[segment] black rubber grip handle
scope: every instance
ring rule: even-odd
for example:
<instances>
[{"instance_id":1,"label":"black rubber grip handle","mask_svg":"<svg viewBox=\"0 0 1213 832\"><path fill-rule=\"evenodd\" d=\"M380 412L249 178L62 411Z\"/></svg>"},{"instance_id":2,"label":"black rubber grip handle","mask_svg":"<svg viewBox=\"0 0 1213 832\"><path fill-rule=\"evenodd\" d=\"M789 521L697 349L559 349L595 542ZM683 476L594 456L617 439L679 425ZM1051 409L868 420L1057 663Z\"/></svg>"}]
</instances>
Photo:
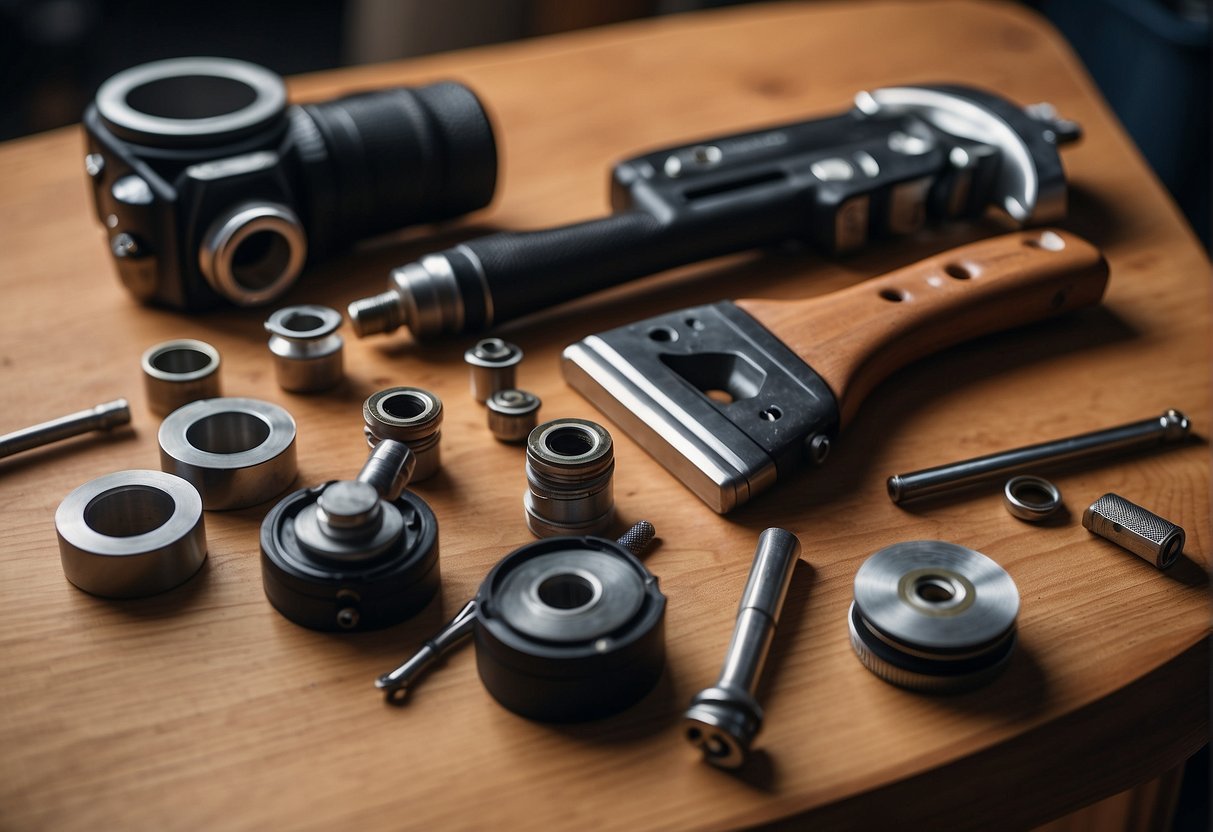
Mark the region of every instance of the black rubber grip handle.
<instances>
[{"instance_id":1,"label":"black rubber grip handle","mask_svg":"<svg viewBox=\"0 0 1213 832\"><path fill-rule=\"evenodd\" d=\"M444 252L455 273L465 307L465 331L475 331L639 277L704 257L701 246L699 252L686 251L682 242L686 237L650 214L639 211L628 211L593 221L533 232L502 232L474 240ZM488 288L491 308L485 308L484 289Z\"/></svg>"}]
</instances>

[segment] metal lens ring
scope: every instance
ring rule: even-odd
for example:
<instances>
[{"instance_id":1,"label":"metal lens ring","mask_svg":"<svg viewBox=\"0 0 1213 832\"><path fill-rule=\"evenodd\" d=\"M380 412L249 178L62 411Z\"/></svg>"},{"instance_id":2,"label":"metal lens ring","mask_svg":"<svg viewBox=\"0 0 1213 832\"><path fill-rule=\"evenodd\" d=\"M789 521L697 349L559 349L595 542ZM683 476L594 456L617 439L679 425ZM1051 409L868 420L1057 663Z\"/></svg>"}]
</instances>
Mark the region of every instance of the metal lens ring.
<instances>
[{"instance_id":1,"label":"metal lens ring","mask_svg":"<svg viewBox=\"0 0 1213 832\"><path fill-rule=\"evenodd\" d=\"M1019 593L1011 577L996 563L975 550L942 541L910 541L881 549L869 558L855 574L854 599L849 618L852 645L864 666L885 680L911 689L942 691L967 689L991 678L1003 667L1015 646Z\"/></svg>"},{"instance_id":2,"label":"metal lens ring","mask_svg":"<svg viewBox=\"0 0 1213 832\"><path fill-rule=\"evenodd\" d=\"M79 588L96 595L115 598L141 597L158 593L181 584L198 571L207 555L202 501L195 487L181 478L160 471L130 470L99 477L73 490L59 506L54 517L65 577Z\"/></svg>"},{"instance_id":3,"label":"metal lens ring","mask_svg":"<svg viewBox=\"0 0 1213 832\"><path fill-rule=\"evenodd\" d=\"M97 110L112 131L129 140L151 145L196 143L235 139L280 117L286 108L286 89L281 77L262 67L241 61L221 58L183 58L151 62L121 72L101 84L96 97Z\"/></svg>"},{"instance_id":4,"label":"metal lens ring","mask_svg":"<svg viewBox=\"0 0 1213 832\"><path fill-rule=\"evenodd\" d=\"M1062 498L1059 490L1053 483L1040 477L1025 475L1014 477L1007 481L1004 487L1004 504L1010 514L1019 519L1031 522L1039 522L1055 514L1062 505Z\"/></svg>"},{"instance_id":5,"label":"metal lens ring","mask_svg":"<svg viewBox=\"0 0 1213 832\"><path fill-rule=\"evenodd\" d=\"M242 508L260 503L284 491L296 477L296 425L289 413L278 405L249 398L217 398L194 402L176 410L162 422L159 432L162 468L192 483L201 495L204 507L209 510Z\"/></svg>"},{"instance_id":6,"label":"metal lens ring","mask_svg":"<svg viewBox=\"0 0 1213 832\"><path fill-rule=\"evenodd\" d=\"M301 221L289 207L278 203L246 202L217 217L207 230L199 250L199 269L214 290L238 305L253 306L267 303L278 297L296 281L307 258L307 240Z\"/></svg>"}]
</instances>

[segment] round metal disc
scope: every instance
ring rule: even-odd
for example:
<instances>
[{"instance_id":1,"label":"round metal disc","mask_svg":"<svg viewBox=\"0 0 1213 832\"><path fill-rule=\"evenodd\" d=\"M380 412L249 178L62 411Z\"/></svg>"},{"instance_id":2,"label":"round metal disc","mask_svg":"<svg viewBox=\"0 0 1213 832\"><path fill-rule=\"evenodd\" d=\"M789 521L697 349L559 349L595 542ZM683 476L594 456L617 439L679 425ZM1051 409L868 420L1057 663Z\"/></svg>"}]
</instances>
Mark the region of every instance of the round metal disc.
<instances>
[{"instance_id":1,"label":"round metal disc","mask_svg":"<svg viewBox=\"0 0 1213 832\"><path fill-rule=\"evenodd\" d=\"M511 627L526 635L547 641L566 642L590 641L611 633L629 621L641 609L646 590L643 580L627 562L604 552L587 549L571 549L539 556L528 560L504 578L497 596L501 618Z\"/></svg>"},{"instance_id":2,"label":"round metal disc","mask_svg":"<svg viewBox=\"0 0 1213 832\"><path fill-rule=\"evenodd\" d=\"M945 541L907 541L878 550L857 571L854 584L854 601L861 615L873 630L906 646L929 652L968 652L1002 638L1014 626L1019 606L1018 590L1010 576L994 561L974 550Z\"/></svg>"}]
</instances>

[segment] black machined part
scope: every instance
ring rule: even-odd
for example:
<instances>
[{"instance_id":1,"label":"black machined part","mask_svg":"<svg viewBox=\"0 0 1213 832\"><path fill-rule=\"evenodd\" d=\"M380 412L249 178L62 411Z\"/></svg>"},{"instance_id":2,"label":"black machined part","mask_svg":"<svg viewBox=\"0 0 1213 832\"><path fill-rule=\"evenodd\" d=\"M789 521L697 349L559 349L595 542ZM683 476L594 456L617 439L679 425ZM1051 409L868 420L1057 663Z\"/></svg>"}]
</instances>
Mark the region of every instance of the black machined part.
<instances>
[{"instance_id":1,"label":"black machined part","mask_svg":"<svg viewBox=\"0 0 1213 832\"><path fill-rule=\"evenodd\" d=\"M265 518L261 530L262 575L266 596L277 610L293 622L317 630L370 630L395 625L420 611L436 593L440 580L438 525L434 513L421 497L406 491L389 504L400 512L404 522L403 533L395 545L374 558L342 565L328 559L316 558L300 546L294 530L295 518L306 508L314 504L329 483L297 491L280 501Z\"/></svg>"},{"instance_id":2,"label":"black machined part","mask_svg":"<svg viewBox=\"0 0 1213 832\"><path fill-rule=\"evenodd\" d=\"M272 299L251 297L268 282L264 274L251 276L246 298L217 278L203 254L214 247L213 228L245 205L282 207L297 226L300 239L288 241L299 262L279 262L270 244L274 230L245 245L238 239L221 257L243 270L265 257L264 271L285 274L337 252L362 239L412 224L440 221L486 206L492 198L497 179L497 150L490 119L472 90L451 82L359 93L320 103L288 105L282 78L263 67L222 58L190 58L155 62L126 70L105 82L85 112L86 158L98 218L106 228L120 279L139 300L192 313L231 301L254 306Z\"/></svg>"},{"instance_id":3,"label":"black machined part","mask_svg":"<svg viewBox=\"0 0 1213 832\"><path fill-rule=\"evenodd\" d=\"M950 658L942 651L939 658L932 658L917 652L911 646L901 646L901 642L884 633L878 636L872 624L866 620L857 605L853 605L849 613L853 632L862 641L863 647L879 661L893 670L878 674L895 684L913 688L900 678L896 669L912 675L942 679L968 680L959 689L975 686L985 681L1005 664L1017 644L1017 631L1013 628L990 643L974 650L976 655L961 659Z\"/></svg>"},{"instance_id":4,"label":"black machined part","mask_svg":"<svg viewBox=\"0 0 1213 832\"><path fill-rule=\"evenodd\" d=\"M1024 108L983 90L957 85L890 87L859 94L849 112L650 151L615 165L611 179L612 216L533 232L506 231L474 239L393 271L388 298L368 298L351 306L351 318L359 335L391 331L405 323L417 338L474 332L649 274L730 253L795 241L831 256L858 250L877 240L915 233L928 223L976 217L991 209L1003 211L1019 224L1055 221L1065 213L1066 183L1057 147L1078 138L1079 129L1044 104Z\"/></svg>"},{"instance_id":5,"label":"black machined part","mask_svg":"<svg viewBox=\"0 0 1213 832\"><path fill-rule=\"evenodd\" d=\"M527 718L548 722L570 722L599 718L621 711L638 701L656 685L665 665L664 616L666 602L656 579L635 556L616 542L596 537L552 537L520 547L501 560L486 577L477 594L474 634L478 672L486 688L503 706ZM536 558L572 553L568 563L574 563L577 554L608 557L642 588L636 608L622 623L582 638L543 639L517 629L502 611L506 601L501 592L511 576Z\"/></svg>"}]
</instances>

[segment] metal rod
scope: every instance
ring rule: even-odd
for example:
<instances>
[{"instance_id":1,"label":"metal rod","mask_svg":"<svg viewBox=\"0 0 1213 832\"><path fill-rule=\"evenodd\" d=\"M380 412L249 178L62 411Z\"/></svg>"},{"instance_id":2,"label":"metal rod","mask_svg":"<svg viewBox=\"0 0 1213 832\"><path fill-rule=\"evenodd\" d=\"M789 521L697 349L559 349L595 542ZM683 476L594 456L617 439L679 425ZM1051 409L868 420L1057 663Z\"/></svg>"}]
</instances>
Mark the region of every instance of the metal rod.
<instances>
[{"instance_id":1,"label":"metal rod","mask_svg":"<svg viewBox=\"0 0 1213 832\"><path fill-rule=\"evenodd\" d=\"M993 479L1034 466L1054 464L1177 442L1189 437L1190 425L1188 420L1179 410L1169 409L1160 416L1107 429L992 454L890 477L887 483L890 500L897 503L932 495Z\"/></svg>"},{"instance_id":2,"label":"metal rod","mask_svg":"<svg viewBox=\"0 0 1213 832\"><path fill-rule=\"evenodd\" d=\"M129 403L124 399L117 399L94 407L22 429L0 436L0 458L90 432L110 429L131 422Z\"/></svg>"},{"instance_id":3,"label":"metal rod","mask_svg":"<svg viewBox=\"0 0 1213 832\"><path fill-rule=\"evenodd\" d=\"M421 648L401 665L376 679L375 686L384 691L388 702L399 703L405 699L408 691L424 673L459 644L472 634L476 616L477 602L474 597L434 636L425 642ZM617 540L618 544L639 557L654 539L655 529L649 521L641 520L634 525ZM386 440L377 447L401 444Z\"/></svg>"},{"instance_id":4,"label":"metal rod","mask_svg":"<svg viewBox=\"0 0 1213 832\"><path fill-rule=\"evenodd\" d=\"M755 698L757 688L801 548L798 538L786 530L771 527L760 535L749 577L741 598L735 627L717 684L696 694L684 718L684 733L688 741L702 751L706 761L722 767L735 768L744 762L751 743L762 726L762 711Z\"/></svg>"},{"instance_id":5,"label":"metal rod","mask_svg":"<svg viewBox=\"0 0 1213 832\"><path fill-rule=\"evenodd\" d=\"M466 604L455 617L430 639L412 656L400 666L376 679L375 686L384 691L388 702L402 702L414 682L441 658L472 633L477 603L474 598Z\"/></svg>"}]
</instances>

